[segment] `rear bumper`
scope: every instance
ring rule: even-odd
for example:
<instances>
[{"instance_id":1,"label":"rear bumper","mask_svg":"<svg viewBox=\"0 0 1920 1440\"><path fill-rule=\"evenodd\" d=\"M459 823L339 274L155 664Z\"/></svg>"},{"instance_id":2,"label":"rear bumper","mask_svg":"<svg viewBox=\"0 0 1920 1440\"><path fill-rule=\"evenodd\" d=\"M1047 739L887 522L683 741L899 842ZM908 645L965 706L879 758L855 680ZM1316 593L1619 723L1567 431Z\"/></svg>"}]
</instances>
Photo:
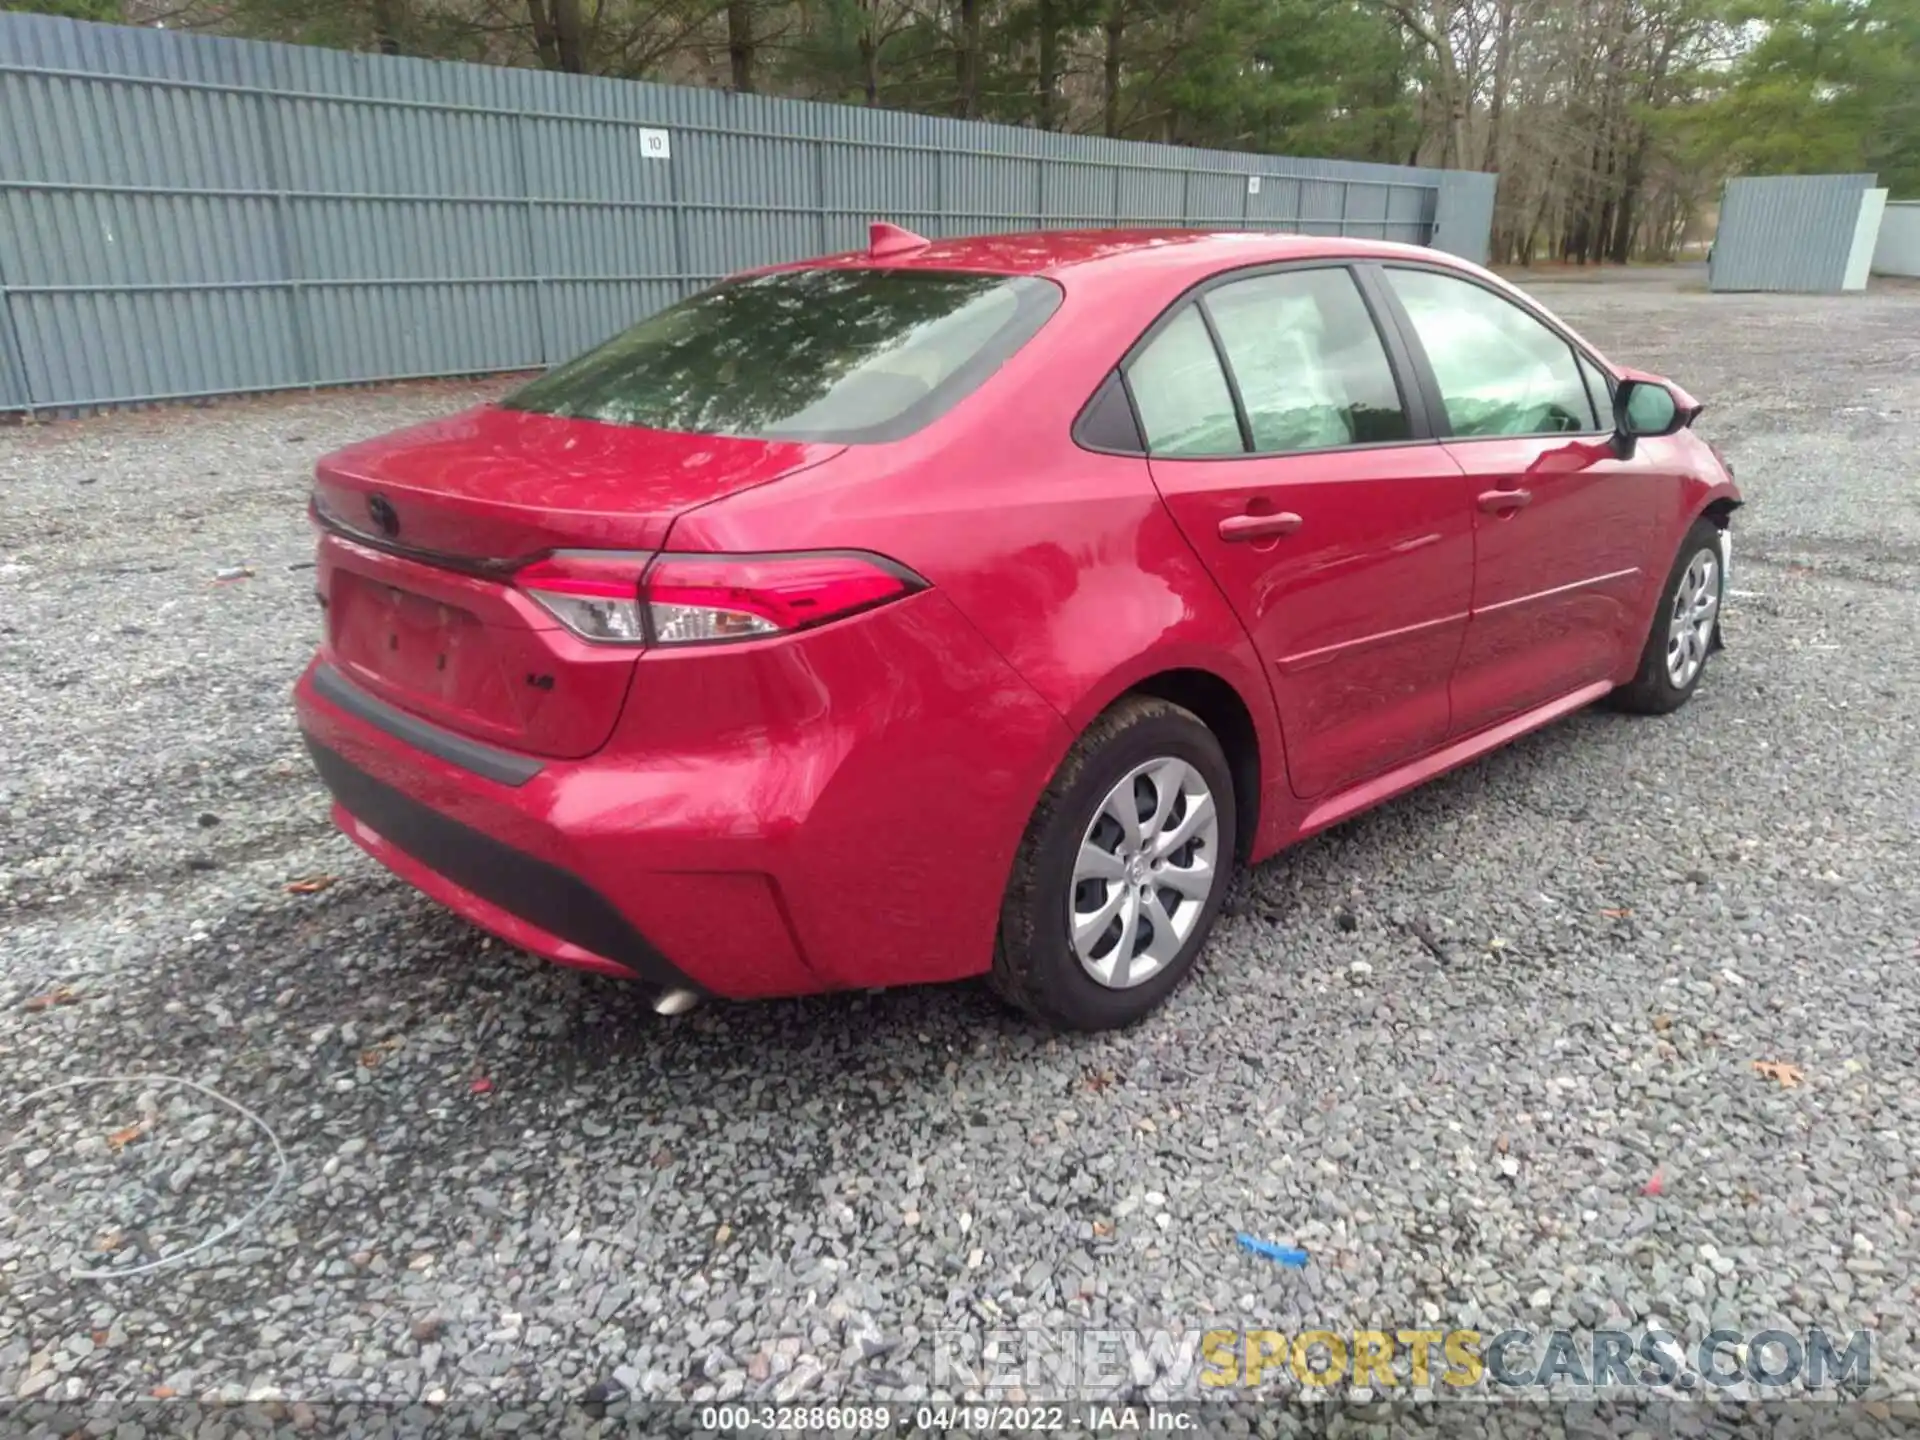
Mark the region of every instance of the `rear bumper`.
<instances>
[{"instance_id":1,"label":"rear bumper","mask_svg":"<svg viewBox=\"0 0 1920 1440\"><path fill-rule=\"evenodd\" d=\"M692 985L608 900L575 874L517 850L422 803L365 773L309 734L305 738L317 772L337 803L336 821L355 842L412 883L506 939L561 962L674 988Z\"/></svg>"},{"instance_id":2,"label":"rear bumper","mask_svg":"<svg viewBox=\"0 0 1920 1440\"><path fill-rule=\"evenodd\" d=\"M424 893L510 944L561 964L654 984L741 998L810 992L832 987L802 961L770 876L748 870L685 872L677 867L685 836L673 823L636 824L634 774L617 762L530 762L525 773L496 778L445 731L423 736L419 719L380 705L318 660L295 688L296 712L315 769L334 799L334 823L367 853Z\"/></svg>"},{"instance_id":3,"label":"rear bumper","mask_svg":"<svg viewBox=\"0 0 1920 1440\"><path fill-rule=\"evenodd\" d=\"M464 739L363 693L318 658L295 688L295 708L342 829L369 853L429 895L514 944L562 963L743 998L955 980L987 970L1012 857L1039 793L1072 738L1058 715L1009 669L938 591L932 591L786 639L728 647L651 650L636 661L633 690L606 746L585 759L545 757Z\"/></svg>"}]
</instances>

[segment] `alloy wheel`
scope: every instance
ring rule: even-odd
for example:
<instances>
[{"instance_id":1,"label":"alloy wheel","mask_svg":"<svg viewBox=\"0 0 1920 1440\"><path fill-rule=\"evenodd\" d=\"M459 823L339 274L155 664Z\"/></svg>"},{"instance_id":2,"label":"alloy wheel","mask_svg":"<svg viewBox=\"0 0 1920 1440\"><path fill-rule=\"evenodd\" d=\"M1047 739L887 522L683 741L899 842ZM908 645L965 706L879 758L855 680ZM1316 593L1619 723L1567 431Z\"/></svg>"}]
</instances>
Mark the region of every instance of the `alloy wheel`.
<instances>
[{"instance_id":1,"label":"alloy wheel","mask_svg":"<svg viewBox=\"0 0 1920 1440\"><path fill-rule=\"evenodd\" d=\"M1720 600L1720 568L1712 551L1700 550L1693 556L1676 590L1671 611L1667 649L1667 669L1669 678L1675 689L1685 689L1698 674L1706 659Z\"/></svg>"},{"instance_id":2,"label":"alloy wheel","mask_svg":"<svg viewBox=\"0 0 1920 1440\"><path fill-rule=\"evenodd\" d=\"M1179 758L1161 757L1134 768L1108 791L1083 835L1074 866L1067 914L1070 942L1086 973L1103 986L1120 990L1144 983L1173 961L1200 921L1220 864L1218 818L1213 794L1199 770Z\"/></svg>"}]
</instances>

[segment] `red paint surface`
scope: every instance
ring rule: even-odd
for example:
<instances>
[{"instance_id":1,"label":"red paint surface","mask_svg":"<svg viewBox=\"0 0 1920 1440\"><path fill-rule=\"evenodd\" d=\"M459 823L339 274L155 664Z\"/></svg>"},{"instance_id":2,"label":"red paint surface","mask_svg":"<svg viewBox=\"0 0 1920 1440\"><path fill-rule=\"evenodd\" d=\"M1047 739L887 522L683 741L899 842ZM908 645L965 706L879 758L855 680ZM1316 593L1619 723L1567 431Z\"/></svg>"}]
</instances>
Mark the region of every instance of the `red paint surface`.
<instances>
[{"instance_id":1,"label":"red paint surface","mask_svg":"<svg viewBox=\"0 0 1920 1440\"><path fill-rule=\"evenodd\" d=\"M321 538L319 584L330 614L320 656L369 692L448 729L548 761L526 786L506 788L439 760L333 708L303 680L296 701L308 732L377 778L475 829L583 877L690 978L722 995L753 996L957 978L987 970L1007 874L1033 806L1078 733L1121 693L1171 671L1204 671L1238 696L1257 742L1257 859L1574 708L1630 676L1681 535L1710 501L1736 495L1720 463L1691 431L1641 442L1627 461L1604 439L1559 437L1420 443L1290 457L1173 461L1090 453L1069 434L1081 407L1142 331L1189 287L1225 269L1315 256L1447 258L1350 240L1099 232L934 242L876 261L863 254L818 262L1046 273L1064 289L1062 306L1026 346L954 409L905 441L845 447L672 434L484 408L353 447L320 462L318 504L352 528L372 532L372 496L392 504L403 543L474 559L524 559L558 547L724 554L853 549L891 558L929 583L904 599L797 634L711 647L632 649L581 642L504 578L406 558L329 533ZM346 817L347 833L409 881L514 943L568 964L620 971L431 874ZM1251 539L1221 540L1221 520L1285 512L1301 522ZM1478 495L1523 486L1532 494L1521 508L1482 509Z\"/></svg>"}]
</instances>

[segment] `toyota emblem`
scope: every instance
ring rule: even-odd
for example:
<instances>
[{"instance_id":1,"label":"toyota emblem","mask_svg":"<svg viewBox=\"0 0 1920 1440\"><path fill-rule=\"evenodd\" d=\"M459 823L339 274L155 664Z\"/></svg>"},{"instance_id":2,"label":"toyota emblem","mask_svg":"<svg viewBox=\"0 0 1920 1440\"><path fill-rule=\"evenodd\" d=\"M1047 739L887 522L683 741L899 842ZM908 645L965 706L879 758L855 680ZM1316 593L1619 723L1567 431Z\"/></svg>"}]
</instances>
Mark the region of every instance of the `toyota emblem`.
<instances>
[{"instance_id":1,"label":"toyota emblem","mask_svg":"<svg viewBox=\"0 0 1920 1440\"><path fill-rule=\"evenodd\" d=\"M399 517L394 507L384 495L374 494L368 499L368 512L371 519L381 532L390 538L398 535L400 528Z\"/></svg>"}]
</instances>

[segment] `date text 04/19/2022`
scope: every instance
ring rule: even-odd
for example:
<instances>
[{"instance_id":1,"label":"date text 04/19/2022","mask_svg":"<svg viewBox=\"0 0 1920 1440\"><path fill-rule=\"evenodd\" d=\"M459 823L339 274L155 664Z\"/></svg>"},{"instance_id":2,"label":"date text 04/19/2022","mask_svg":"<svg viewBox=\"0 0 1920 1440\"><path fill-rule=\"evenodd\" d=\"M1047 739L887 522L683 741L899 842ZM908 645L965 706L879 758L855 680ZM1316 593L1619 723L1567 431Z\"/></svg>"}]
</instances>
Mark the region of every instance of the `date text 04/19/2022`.
<instances>
[{"instance_id":1,"label":"date text 04/19/2022","mask_svg":"<svg viewBox=\"0 0 1920 1440\"><path fill-rule=\"evenodd\" d=\"M797 1434L815 1431L841 1434L910 1436L964 1433L1044 1434L1048 1433L1135 1432L1177 1433L1195 1428L1199 1418L1189 1411L1123 1404L1007 1404L952 1402L914 1405L773 1405L727 1404L702 1407L698 1417L701 1429L721 1433Z\"/></svg>"}]
</instances>

